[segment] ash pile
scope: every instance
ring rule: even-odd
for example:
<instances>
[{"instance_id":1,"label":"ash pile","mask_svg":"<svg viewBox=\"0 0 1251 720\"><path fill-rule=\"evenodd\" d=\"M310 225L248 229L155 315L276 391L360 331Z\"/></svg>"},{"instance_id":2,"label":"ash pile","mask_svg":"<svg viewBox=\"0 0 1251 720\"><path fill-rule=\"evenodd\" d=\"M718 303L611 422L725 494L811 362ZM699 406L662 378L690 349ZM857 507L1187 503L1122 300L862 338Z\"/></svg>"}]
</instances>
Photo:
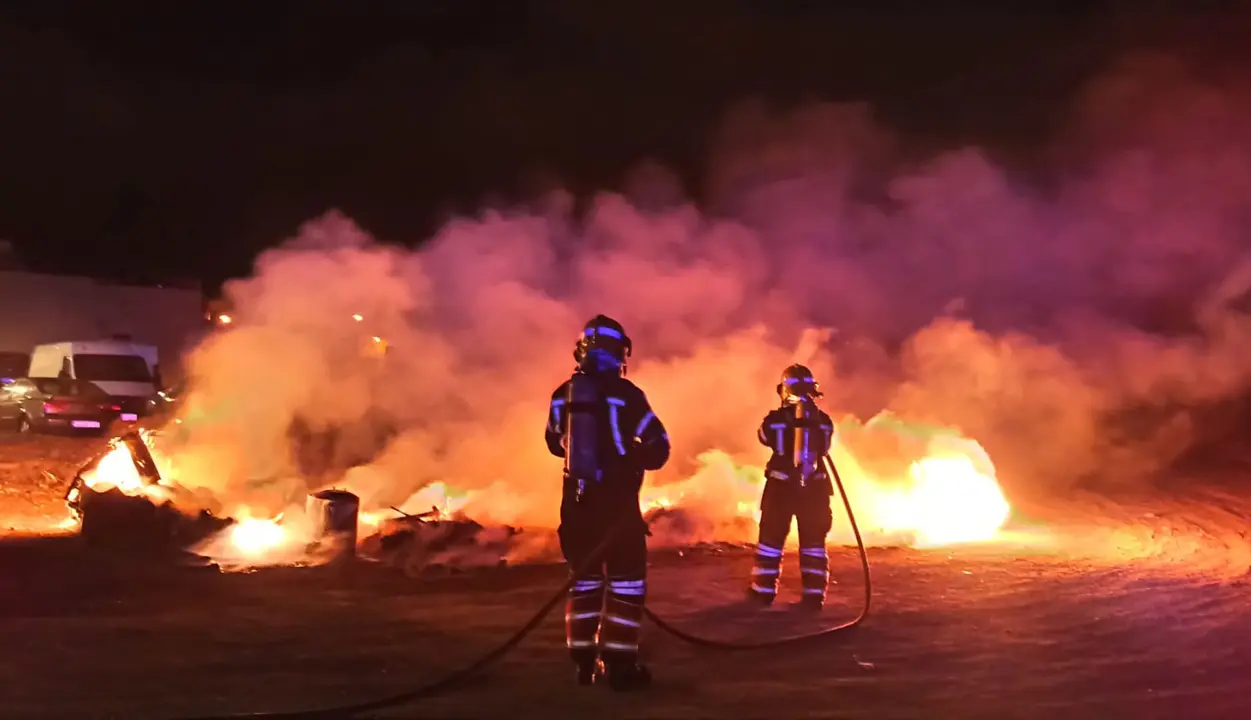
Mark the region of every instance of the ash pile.
<instances>
[{"instance_id":1,"label":"ash pile","mask_svg":"<svg viewBox=\"0 0 1251 720\"><path fill-rule=\"evenodd\" d=\"M755 547L751 541L736 542L713 539L720 537L754 538L757 529L754 521L745 517L735 517L729 520L710 520L705 516L686 508L669 506L653 508L644 513L644 520L649 524L650 546L658 550L675 550L680 554L695 553L718 554Z\"/></svg>"},{"instance_id":2,"label":"ash pile","mask_svg":"<svg viewBox=\"0 0 1251 720\"><path fill-rule=\"evenodd\" d=\"M445 515L436 507L427 512L413 515L396 511L396 517L381 520L377 532L364 540L359 548L362 555L400 569L407 575L446 574L519 563L560 562L560 556L554 532L539 532L507 526L485 526L461 514Z\"/></svg>"}]
</instances>

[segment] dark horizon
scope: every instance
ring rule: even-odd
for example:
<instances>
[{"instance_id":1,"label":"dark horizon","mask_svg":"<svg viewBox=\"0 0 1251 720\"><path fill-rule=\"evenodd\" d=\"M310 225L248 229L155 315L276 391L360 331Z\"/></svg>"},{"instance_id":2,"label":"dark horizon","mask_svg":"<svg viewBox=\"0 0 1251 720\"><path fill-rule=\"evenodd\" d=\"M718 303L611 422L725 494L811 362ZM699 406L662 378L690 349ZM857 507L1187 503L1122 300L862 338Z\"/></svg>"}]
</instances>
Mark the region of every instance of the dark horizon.
<instances>
[{"instance_id":1,"label":"dark horizon","mask_svg":"<svg viewBox=\"0 0 1251 720\"><path fill-rule=\"evenodd\" d=\"M664 9L656 2L582 4L570 0L387 4L385 13L325 2L170 6L147 4L26 3L0 8L0 106L9 108L0 138L5 170L0 195L0 240L12 241L27 269L149 283L199 277L211 288L227 277L246 274L256 253L294 234L299 224L337 207L381 240L414 244L426 238L448 217L562 186L578 196L629 186L634 170L650 160L670 169L695 201L706 200L707 164L724 117L743 102L762 101L782 112L817 101L869 103L878 123L901 133L916 152L973 144L1024 174L1047 175L1052 137L1062 129L1082 84L1128 51L1181 46L1219 70L1235 57L1247 18L1200 13L1125 13L1143 3L1092 2L1079 12L856 10L814 2L692 2Z\"/></svg>"}]
</instances>

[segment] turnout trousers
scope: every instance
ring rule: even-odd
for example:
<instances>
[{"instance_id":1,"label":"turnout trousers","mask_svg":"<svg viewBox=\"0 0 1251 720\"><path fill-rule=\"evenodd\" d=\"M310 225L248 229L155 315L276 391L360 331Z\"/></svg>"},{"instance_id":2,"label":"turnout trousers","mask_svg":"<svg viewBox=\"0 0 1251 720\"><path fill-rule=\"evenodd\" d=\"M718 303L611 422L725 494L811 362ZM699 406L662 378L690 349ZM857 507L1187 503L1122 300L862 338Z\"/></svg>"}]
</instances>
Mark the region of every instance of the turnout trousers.
<instances>
[{"instance_id":1,"label":"turnout trousers","mask_svg":"<svg viewBox=\"0 0 1251 720\"><path fill-rule=\"evenodd\" d=\"M646 591L647 550L645 526L636 504L620 513L603 513L581 508L564 512L558 533L563 555L570 567L573 581L566 604L566 641L572 660L581 667L602 659L606 666L632 666L637 662ZM614 533L598 558L592 556L610 531Z\"/></svg>"},{"instance_id":2,"label":"turnout trousers","mask_svg":"<svg viewBox=\"0 0 1251 720\"><path fill-rule=\"evenodd\" d=\"M759 533L752 575L751 591L762 601L771 603L776 596L784 548L793 517L798 522L799 563L805 603L818 605L824 604L828 580L828 565L826 539L832 527L832 513L830 503L832 492L827 479L802 486L796 481L782 477L768 477L763 491L760 509Z\"/></svg>"}]
</instances>

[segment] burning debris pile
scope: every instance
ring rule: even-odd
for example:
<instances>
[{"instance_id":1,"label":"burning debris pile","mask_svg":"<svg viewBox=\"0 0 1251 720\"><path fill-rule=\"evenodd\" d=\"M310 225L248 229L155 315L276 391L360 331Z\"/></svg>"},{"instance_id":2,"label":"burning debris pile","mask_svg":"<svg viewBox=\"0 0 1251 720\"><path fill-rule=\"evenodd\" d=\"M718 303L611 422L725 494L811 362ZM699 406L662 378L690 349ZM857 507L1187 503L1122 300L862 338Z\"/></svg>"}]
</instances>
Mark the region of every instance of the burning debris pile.
<instances>
[{"instance_id":1,"label":"burning debris pile","mask_svg":"<svg viewBox=\"0 0 1251 720\"><path fill-rule=\"evenodd\" d=\"M390 388L407 369L391 353L376 354L381 336L370 336L363 357L353 334L339 328L351 340L325 360L359 376L365 396L327 396L326 402L352 397L353 420L319 417L306 406L276 405L237 390L239 383L208 380L179 404L178 416L160 430L143 429L115 439L79 470L65 496L86 540L145 549L183 548L228 570L280 565L320 565L361 555L417 573L439 566L477 567L558 559L554 512L559 504L559 483L526 484L544 460L531 454L537 443L499 448L492 444L511 440L530 414L510 416L507 426L472 446L451 448L424 417L405 417L396 410L376 412L389 396L374 393L371 382ZM1011 513L990 458L980 444L953 427L921 427L884 412L863 423L851 415L836 423L837 440L833 454L868 544L923 547L993 540ZM656 548L755 543L764 473L742 446L716 450L721 433L712 429L694 441L709 449L671 464L646 483L640 500ZM192 357L213 367L239 355L232 343L259 343L248 334L263 331L244 316ZM847 525L837 522L830 541L849 544L854 540ZM358 312L350 316L353 333L366 321ZM285 336L288 345L309 328ZM310 351L323 340L309 334ZM294 395L308 388L286 387Z\"/></svg>"},{"instance_id":2,"label":"burning debris pile","mask_svg":"<svg viewBox=\"0 0 1251 720\"><path fill-rule=\"evenodd\" d=\"M358 496L344 490L330 489L310 494L302 513L255 518L245 506L231 517L220 517L213 497L186 489L163 474L153 447L154 434L144 429L113 439L106 450L86 463L71 482L65 498L85 540L101 547L154 554L185 550L212 561L224 570L242 570L262 566L331 564L354 558L358 553L417 574L430 567L500 565L515 547L513 540L521 532L513 528L487 528L462 516L450 517L439 507L415 516L396 511L396 518L383 518L380 513L360 514Z\"/></svg>"},{"instance_id":3,"label":"burning debris pile","mask_svg":"<svg viewBox=\"0 0 1251 720\"><path fill-rule=\"evenodd\" d=\"M269 514L239 504L227 512L209 488L184 488L170 457L156 449L157 434L143 429L112 440L106 450L82 467L71 484L65 500L81 524L81 535L94 544L151 550L186 549L228 571L279 565L322 565L361 556L417 574L439 567L485 567L511 563L559 560L554 530L497 522L479 523L469 515L472 508L498 506L499 498L483 501L489 490L457 493L438 482L421 489L399 507L362 512L360 496L345 489L325 489L303 496L303 505L288 499L286 511ZM903 425L885 413L863 424L851 418L839 424L840 443L833 454L853 504L863 513L862 531L868 544L923 547L992 540L1009 517L1010 508L997 483L993 464L977 443L946 429L926 430ZM652 531L652 546L678 548L748 545L755 541L763 470L739 463L727 453L712 450L698 457L699 468L683 481L645 488L641 506ZM852 543L849 529L837 522L831 541ZM434 508L420 514L402 509L423 506Z\"/></svg>"},{"instance_id":4,"label":"burning debris pile","mask_svg":"<svg viewBox=\"0 0 1251 720\"><path fill-rule=\"evenodd\" d=\"M143 434L134 432L112 440L107 449L87 462L74 477L66 493L66 504L80 524L80 534L92 544L155 552L184 547L226 527L231 522L216 517L209 511L190 512L191 505L182 488L164 481Z\"/></svg>"}]
</instances>

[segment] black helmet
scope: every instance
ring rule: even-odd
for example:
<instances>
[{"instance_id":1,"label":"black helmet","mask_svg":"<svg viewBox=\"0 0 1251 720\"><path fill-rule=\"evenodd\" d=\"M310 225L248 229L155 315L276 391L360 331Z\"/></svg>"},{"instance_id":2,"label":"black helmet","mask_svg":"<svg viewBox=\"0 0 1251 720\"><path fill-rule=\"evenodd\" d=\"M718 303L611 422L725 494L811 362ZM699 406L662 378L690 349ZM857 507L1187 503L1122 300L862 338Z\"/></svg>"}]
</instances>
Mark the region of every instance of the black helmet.
<instances>
[{"instance_id":1,"label":"black helmet","mask_svg":"<svg viewBox=\"0 0 1251 720\"><path fill-rule=\"evenodd\" d=\"M782 399L795 398L812 399L822 397L818 384L809 368L800 364L793 364L783 371L781 381L777 386L777 392Z\"/></svg>"},{"instance_id":2,"label":"black helmet","mask_svg":"<svg viewBox=\"0 0 1251 720\"><path fill-rule=\"evenodd\" d=\"M632 343L621 324L612 318L601 314L596 316L586 323L573 352L574 359L580 366L592 351L601 351L611 356L623 369L632 351Z\"/></svg>"}]
</instances>

